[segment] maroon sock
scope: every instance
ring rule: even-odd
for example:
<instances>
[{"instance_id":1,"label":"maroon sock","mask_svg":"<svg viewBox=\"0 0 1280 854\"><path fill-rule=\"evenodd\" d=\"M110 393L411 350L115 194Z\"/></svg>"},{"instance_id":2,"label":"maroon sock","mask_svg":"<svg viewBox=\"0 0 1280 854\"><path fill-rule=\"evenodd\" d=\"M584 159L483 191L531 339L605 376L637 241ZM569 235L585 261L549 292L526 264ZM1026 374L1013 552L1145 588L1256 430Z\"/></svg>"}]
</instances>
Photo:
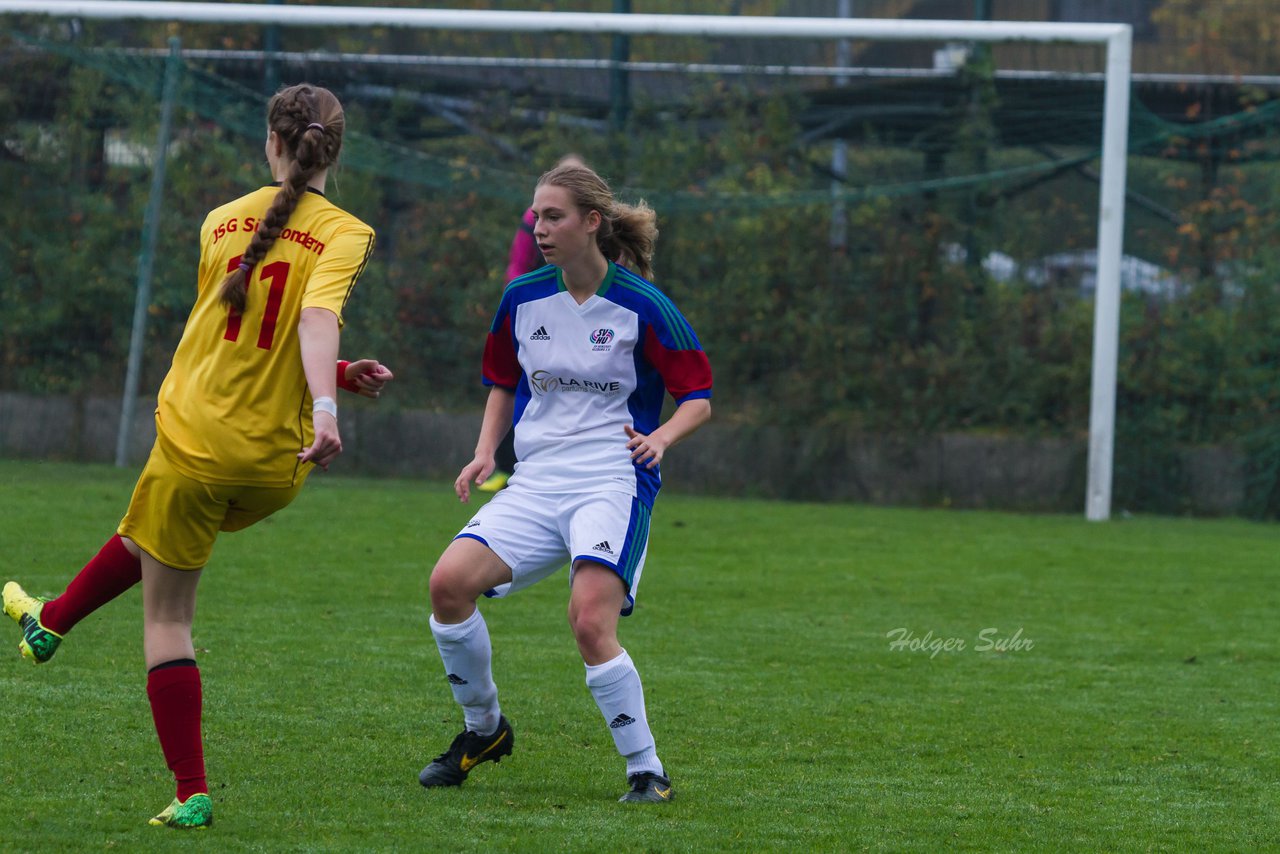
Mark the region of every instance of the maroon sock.
<instances>
[{"instance_id":1,"label":"maroon sock","mask_svg":"<svg viewBox=\"0 0 1280 854\"><path fill-rule=\"evenodd\" d=\"M186 658L159 665L148 672L147 691L157 732L167 765L173 773L177 784L176 798L184 802L193 794L208 792L204 764L201 729L202 693L199 671L194 661Z\"/></svg>"},{"instance_id":2,"label":"maroon sock","mask_svg":"<svg viewBox=\"0 0 1280 854\"><path fill-rule=\"evenodd\" d=\"M63 636L82 619L139 582L141 578L141 562L127 550L119 535L114 535L71 581L63 594L45 604L41 612L40 621L45 628Z\"/></svg>"}]
</instances>

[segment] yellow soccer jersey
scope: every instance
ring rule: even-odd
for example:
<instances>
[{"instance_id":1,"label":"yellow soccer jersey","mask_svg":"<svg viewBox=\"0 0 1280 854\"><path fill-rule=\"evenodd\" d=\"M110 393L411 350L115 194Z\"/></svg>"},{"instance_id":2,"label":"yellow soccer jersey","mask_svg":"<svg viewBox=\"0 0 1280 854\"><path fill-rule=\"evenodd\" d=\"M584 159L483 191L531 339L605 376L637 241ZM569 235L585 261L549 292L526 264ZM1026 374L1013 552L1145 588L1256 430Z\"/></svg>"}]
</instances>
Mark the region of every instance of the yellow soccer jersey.
<instances>
[{"instance_id":1,"label":"yellow soccer jersey","mask_svg":"<svg viewBox=\"0 0 1280 854\"><path fill-rule=\"evenodd\" d=\"M312 190L304 194L281 234L262 261L249 273L247 305L243 316L232 312L218 299L219 285L227 273L238 266L242 254L279 189L267 186L211 211L202 226L197 298L159 393L156 422L159 446L174 467L187 476L204 482L288 487L300 481L312 465L299 463L295 455L313 441L312 402L303 369L297 328L302 308L317 307L333 310L341 324L343 308L372 251L375 234L370 227Z\"/></svg>"}]
</instances>

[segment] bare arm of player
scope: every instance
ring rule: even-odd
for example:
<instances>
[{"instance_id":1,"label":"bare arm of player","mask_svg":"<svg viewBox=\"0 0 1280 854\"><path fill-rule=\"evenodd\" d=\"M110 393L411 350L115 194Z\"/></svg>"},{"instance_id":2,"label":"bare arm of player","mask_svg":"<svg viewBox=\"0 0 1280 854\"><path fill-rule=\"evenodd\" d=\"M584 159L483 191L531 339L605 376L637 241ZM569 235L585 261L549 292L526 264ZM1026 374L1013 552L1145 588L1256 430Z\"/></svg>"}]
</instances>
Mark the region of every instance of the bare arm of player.
<instances>
[{"instance_id":1,"label":"bare arm of player","mask_svg":"<svg viewBox=\"0 0 1280 854\"><path fill-rule=\"evenodd\" d=\"M681 403L666 422L647 435L638 433L629 424L624 427L628 440L627 445L633 461L651 469L661 462L666 450L693 433L710 419L711 413L710 399L696 398Z\"/></svg>"},{"instance_id":2,"label":"bare arm of player","mask_svg":"<svg viewBox=\"0 0 1280 854\"><path fill-rule=\"evenodd\" d=\"M304 371L313 400L324 398L335 399L337 382L334 367L337 361L340 334L337 316L326 308L308 307L302 309L298 327L299 340ZM299 460L312 462L324 469L341 453L342 447L336 417L328 412L317 409L313 413L314 443L297 455Z\"/></svg>"},{"instance_id":3,"label":"bare arm of player","mask_svg":"<svg viewBox=\"0 0 1280 854\"><path fill-rule=\"evenodd\" d=\"M473 460L463 467L454 485L456 494L464 504L469 501L471 483L482 484L493 472L496 467L495 454L497 447L511 425L514 411L515 396L513 391L495 385L491 387L485 410Z\"/></svg>"}]
</instances>

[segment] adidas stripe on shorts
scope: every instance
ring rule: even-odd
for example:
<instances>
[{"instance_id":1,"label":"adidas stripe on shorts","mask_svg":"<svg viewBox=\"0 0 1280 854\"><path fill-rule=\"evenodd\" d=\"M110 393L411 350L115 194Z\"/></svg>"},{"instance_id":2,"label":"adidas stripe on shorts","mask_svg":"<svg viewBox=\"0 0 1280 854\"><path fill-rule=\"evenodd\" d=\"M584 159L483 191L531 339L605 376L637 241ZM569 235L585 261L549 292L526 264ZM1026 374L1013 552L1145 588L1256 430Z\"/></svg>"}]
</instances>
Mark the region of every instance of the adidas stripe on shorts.
<instances>
[{"instance_id":1,"label":"adidas stripe on shorts","mask_svg":"<svg viewBox=\"0 0 1280 854\"><path fill-rule=\"evenodd\" d=\"M630 615L646 557L651 509L629 493L619 492L566 493L535 493L512 481L473 516L456 537L471 537L487 545L512 571L513 580L485 593L498 598L530 586L577 560L590 560L612 568L627 586L627 599L621 614Z\"/></svg>"}]
</instances>

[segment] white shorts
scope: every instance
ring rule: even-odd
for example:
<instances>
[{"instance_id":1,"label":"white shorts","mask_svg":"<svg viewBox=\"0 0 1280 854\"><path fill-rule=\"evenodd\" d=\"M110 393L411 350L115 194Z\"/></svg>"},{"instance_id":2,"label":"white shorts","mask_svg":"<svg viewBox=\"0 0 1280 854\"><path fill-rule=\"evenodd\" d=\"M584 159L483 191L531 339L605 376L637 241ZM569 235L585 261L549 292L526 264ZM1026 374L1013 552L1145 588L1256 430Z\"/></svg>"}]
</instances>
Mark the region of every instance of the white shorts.
<instances>
[{"instance_id":1,"label":"white shorts","mask_svg":"<svg viewBox=\"0 0 1280 854\"><path fill-rule=\"evenodd\" d=\"M627 587L627 600L620 614L630 615L646 558L651 509L628 493L610 492L547 494L532 492L513 482L482 507L456 536L474 538L489 547L512 571L512 581L487 592L486 596L501 597L537 583L564 566L580 560L589 560L613 569Z\"/></svg>"}]
</instances>

